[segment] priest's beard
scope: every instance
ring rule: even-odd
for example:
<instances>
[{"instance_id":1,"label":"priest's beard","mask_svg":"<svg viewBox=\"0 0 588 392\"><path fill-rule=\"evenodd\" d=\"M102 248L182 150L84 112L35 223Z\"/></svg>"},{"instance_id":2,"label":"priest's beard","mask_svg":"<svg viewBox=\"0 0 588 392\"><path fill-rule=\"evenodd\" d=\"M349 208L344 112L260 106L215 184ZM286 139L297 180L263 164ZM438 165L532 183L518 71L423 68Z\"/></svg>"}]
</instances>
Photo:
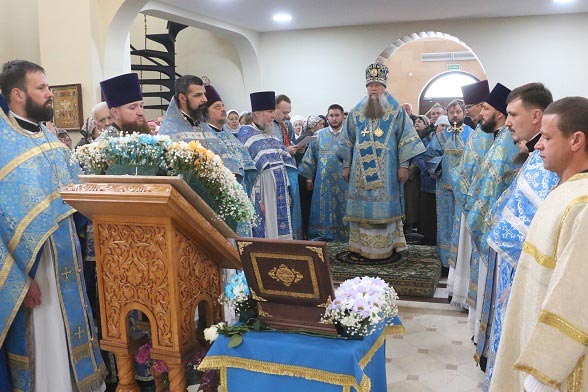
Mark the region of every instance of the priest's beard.
<instances>
[{"instance_id":1,"label":"priest's beard","mask_svg":"<svg viewBox=\"0 0 588 392\"><path fill-rule=\"evenodd\" d=\"M370 95L365 108L364 113L367 118L375 120L383 117L384 113L384 109L381 102L385 101L385 93L380 95Z\"/></svg>"},{"instance_id":2,"label":"priest's beard","mask_svg":"<svg viewBox=\"0 0 588 392\"><path fill-rule=\"evenodd\" d=\"M257 128L262 131L262 133L266 134L267 135L272 133L273 131L273 127L271 123L270 124L264 123L266 124L256 124Z\"/></svg>"},{"instance_id":3,"label":"priest's beard","mask_svg":"<svg viewBox=\"0 0 588 392\"><path fill-rule=\"evenodd\" d=\"M36 104L27 93L25 104L25 112L27 117L35 122L50 121L52 120L54 112L52 104L52 99L48 99L43 106Z\"/></svg>"},{"instance_id":4,"label":"priest's beard","mask_svg":"<svg viewBox=\"0 0 588 392\"><path fill-rule=\"evenodd\" d=\"M206 104L205 102L197 107L190 107L188 103L188 105L187 110L188 108L188 113L187 113L193 120L198 121L203 121L205 118L205 113L207 113L207 109Z\"/></svg>"},{"instance_id":5,"label":"priest's beard","mask_svg":"<svg viewBox=\"0 0 588 392\"><path fill-rule=\"evenodd\" d=\"M491 118L487 121L482 120L481 124L481 128L483 132L488 133L494 133L497 128L497 122L496 117L494 114Z\"/></svg>"},{"instance_id":6,"label":"priest's beard","mask_svg":"<svg viewBox=\"0 0 588 392\"><path fill-rule=\"evenodd\" d=\"M135 132L136 132L144 134L151 134L151 130L148 125L145 121L140 122L134 121L136 122L121 122L119 125L124 134L131 134Z\"/></svg>"}]
</instances>

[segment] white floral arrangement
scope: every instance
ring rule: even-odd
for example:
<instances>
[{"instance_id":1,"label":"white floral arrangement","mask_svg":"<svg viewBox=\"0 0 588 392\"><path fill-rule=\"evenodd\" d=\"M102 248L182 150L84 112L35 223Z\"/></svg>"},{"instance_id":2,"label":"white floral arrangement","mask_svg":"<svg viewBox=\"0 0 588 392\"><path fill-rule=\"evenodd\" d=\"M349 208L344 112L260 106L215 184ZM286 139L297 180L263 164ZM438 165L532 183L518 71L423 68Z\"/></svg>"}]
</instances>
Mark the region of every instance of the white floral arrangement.
<instances>
[{"instance_id":1,"label":"white floral arrangement","mask_svg":"<svg viewBox=\"0 0 588 392\"><path fill-rule=\"evenodd\" d=\"M73 162L81 165L85 172L96 174L104 174L110 165L114 164L127 165L144 165L157 166L168 175L183 175L187 173L193 173L202 183L217 202L217 214L224 219L229 218L237 222L244 222L253 223L255 219L255 212L254 207L244 190L235 177L224 165L220 157L202 146L198 141L187 142L174 142L166 135L151 135L135 133L118 137L102 137L90 144L79 146L72 155Z\"/></svg>"},{"instance_id":2,"label":"white floral arrangement","mask_svg":"<svg viewBox=\"0 0 588 392\"><path fill-rule=\"evenodd\" d=\"M101 137L92 143L78 147L72 155L72 160L83 167L84 171L96 174L104 174L108 167L113 164L126 165L148 165L157 166L167 172L169 166L169 162L166 158L166 147L171 141L168 135L155 135L141 134L137 132L118 137Z\"/></svg>"},{"instance_id":3,"label":"white floral arrangement","mask_svg":"<svg viewBox=\"0 0 588 392\"><path fill-rule=\"evenodd\" d=\"M233 173L225 167L220 157L201 145L199 141L173 142L168 145L166 158L170 163L170 172L175 175L189 172L194 173L214 197L217 203L218 208L216 212L223 218L230 217L236 221L244 221L250 223L254 222L255 212L253 205L241 185L237 182Z\"/></svg>"},{"instance_id":4,"label":"white floral arrangement","mask_svg":"<svg viewBox=\"0 0 588 392\"><path fill-rule=\"evenodd\" d=\"M379 277L369 277L365 276L346 280L335 290L335 299L329 302L321 322L337 324L342 328L346 329L350 335L367 336L381 328L392 323L392 319L398 314L397 302L398 296L394 289Z\"/></svg>"}]
</instances>

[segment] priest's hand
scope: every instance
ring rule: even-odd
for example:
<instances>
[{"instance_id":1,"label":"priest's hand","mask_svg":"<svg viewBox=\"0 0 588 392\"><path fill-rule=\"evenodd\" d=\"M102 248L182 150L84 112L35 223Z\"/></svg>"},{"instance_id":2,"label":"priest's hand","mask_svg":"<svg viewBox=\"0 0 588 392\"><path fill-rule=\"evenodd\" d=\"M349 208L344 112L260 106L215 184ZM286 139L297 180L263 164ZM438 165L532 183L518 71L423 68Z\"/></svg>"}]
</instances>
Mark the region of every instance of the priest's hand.
<instances>
[{"instance_id":1,"label":"priest's hand","mask_svg":"<svg viewBox=\"0 0 588 392\"><path fill-rule=\"evenodd\" d=\"M41 291L39 286L37 282L33 279L31 279L31 283L28 290L23 303L24 306L31 309L41 304Z\"/></svg>"},{"instance_id":2,"label":"priest's hand","mask_svg":"<svg viewBox=\"0 0 588 392\"><path fill-rule=\"evenodd\" d=\"M349 182L350 170L350 168L348 167L344 167L343 170L342 175L343 179L347 182Z\"/></svg>"},{"instance_id":3,"label":"priest's hand","mask_svg":"<svg viewBox=\"0 0 588 392\"><path fill-rule=\"evenodd\" d=\"M398 170L398 178L401 183L403 183L407 181L409 176L409 172L408 168L404 167L400 167Z\"/></svg>"},{"instance_id":4,"label":"priest's hand","mask_svg":"<svg viewBox=\"0 0 588 392\"><path fill-rule=\"evenodd\" d=\"M312 191L313 189L313 181L309 179L307 179L306 182L306 187L308 191Z\"/></svg>"},{"instance_id":5,"label":"priest's hand","mask_svg":"<svg viewBox=\"0 0 588 392\"><path fill-rule=\"evenodd\" d=\"M294 156L297 150L298 146L296 145L293 145L286 147L286 149L291 156Z\"/></svg>"}]
</instances>

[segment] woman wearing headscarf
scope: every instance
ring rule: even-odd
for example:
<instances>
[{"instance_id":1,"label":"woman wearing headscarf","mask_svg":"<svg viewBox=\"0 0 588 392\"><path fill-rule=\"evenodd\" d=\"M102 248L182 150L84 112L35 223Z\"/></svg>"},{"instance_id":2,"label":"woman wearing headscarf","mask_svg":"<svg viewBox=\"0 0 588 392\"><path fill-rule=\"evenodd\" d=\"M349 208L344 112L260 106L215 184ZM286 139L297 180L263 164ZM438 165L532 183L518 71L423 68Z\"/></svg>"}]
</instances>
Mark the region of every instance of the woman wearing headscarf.
<instances>
[{"instance_id":1,"label":"woman wearing headscarf","mask_svg":"<svg viewBox=\"0 0 588 392\"><path fill-rule=\"evenodd\" d=\"M241 126L240 122L239 121L239 114L236 110L232 109L227 112L227 121L224 127L224 129L235 135L237 134Z\"/></svg>"}]
</instances>

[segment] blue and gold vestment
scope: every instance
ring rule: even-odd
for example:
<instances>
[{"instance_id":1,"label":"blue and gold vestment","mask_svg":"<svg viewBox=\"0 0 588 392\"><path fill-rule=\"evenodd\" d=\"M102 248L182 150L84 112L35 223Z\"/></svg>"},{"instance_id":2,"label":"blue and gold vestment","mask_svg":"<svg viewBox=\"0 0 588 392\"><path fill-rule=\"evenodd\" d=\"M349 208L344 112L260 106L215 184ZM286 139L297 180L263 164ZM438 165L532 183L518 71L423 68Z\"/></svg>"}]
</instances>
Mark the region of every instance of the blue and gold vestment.
<instances>
[{"instance_id":1,"label":"blue and gold vestment","mask_svg":"<svg viewBox=\"0 0 588 392\"><path fill-rule=\"evenodd\" d=\"M401 188L397 173L401 163L406 163L406 168L410 159L425 151L423 144L407 114L393 97L388 92L384 93L387 102L382 102L384 115L377 120L370 120L364 113L369 97L365 97L350 111L337 143L335 151L337 155L343 162L343 167L350 167L350 176L345 221L372 224L385 224L401 221L403 214L401 196Z\"/></svg>"},{"instance_id":2,"label":"blue and gold vestment","mask_svg":"<svg viewBox=\"0 0 588 392\"><path fill-rule=\"evenodd\" d=\"M339 135L332 132L330 126L316 132L317 139L311 142L299 166L299 173L306 178L313 180L314 184L309 221L308 238L312 240L347 242L349 238L348 224L343 221L345 213L345 202L347 195L348 184L342 177L343 166L334 153L334 148Z\"/></svg>"},{"instance_id":3,"label":"blue and gold vestment","mask_svg":"<svg viewBox=\"0 0 588 392\"><path fill-rule=\"evenodd\" d=\"M438 169L438 161L441 157L441 177L436 181L437 217L437 252L442 265L445 267L449 267L449 254L455 218L455 200L451 183L450 176L453 169L459 165L461 157L465 147L465 144L473 130L465 124L459 128L447 127L443 130L435 135L429 144L424 158L430 174L434 175Z\"/></svg>"},{"instance_id":4,"label":"blue and gold vestment","mask_svg":"<svg viewBox=\"0 0 588 392\"><path fill-rule=\"evenodd\" d=\"M528 229L539 206L552 190L559 183L559 178L556 174L545 169L538 151L534 151L528 158L515 179L510 186L502 195L496 204L493 214L488 217L488 224L492 227L488 235L487 243L499 257L489 257L488 273L482 313L482 322L486 324L485 331L480 331L478 344L481 348L478 353L487 357L486 378L488 383L491 379L498 347L509 294Z\"/></svg>"},{"instance_id":5,"label":"blue and gold vestment","mask_svg":"<svg viewBox=\"0 0 588 392\"><path fill-rule=\"evenodd\" d=\"M56 273L59 300L65 325L72 379L78 391L93 391L102 384L105 370L95 336L95 330L87 304L89 304L83 278L81 253L72 216L75 211L60 198L59 189L77 181L78 167L70 164L69 149L45 128L34 134L25 131L1 111L0 116L0 142L6 147L0 157L0 256L0 344L7 351L13 387L17 391L34 391L34 343L32 339L31 310L22 305L38 266L43 249L49 245Z\"/></svg>"}]
</instances>

